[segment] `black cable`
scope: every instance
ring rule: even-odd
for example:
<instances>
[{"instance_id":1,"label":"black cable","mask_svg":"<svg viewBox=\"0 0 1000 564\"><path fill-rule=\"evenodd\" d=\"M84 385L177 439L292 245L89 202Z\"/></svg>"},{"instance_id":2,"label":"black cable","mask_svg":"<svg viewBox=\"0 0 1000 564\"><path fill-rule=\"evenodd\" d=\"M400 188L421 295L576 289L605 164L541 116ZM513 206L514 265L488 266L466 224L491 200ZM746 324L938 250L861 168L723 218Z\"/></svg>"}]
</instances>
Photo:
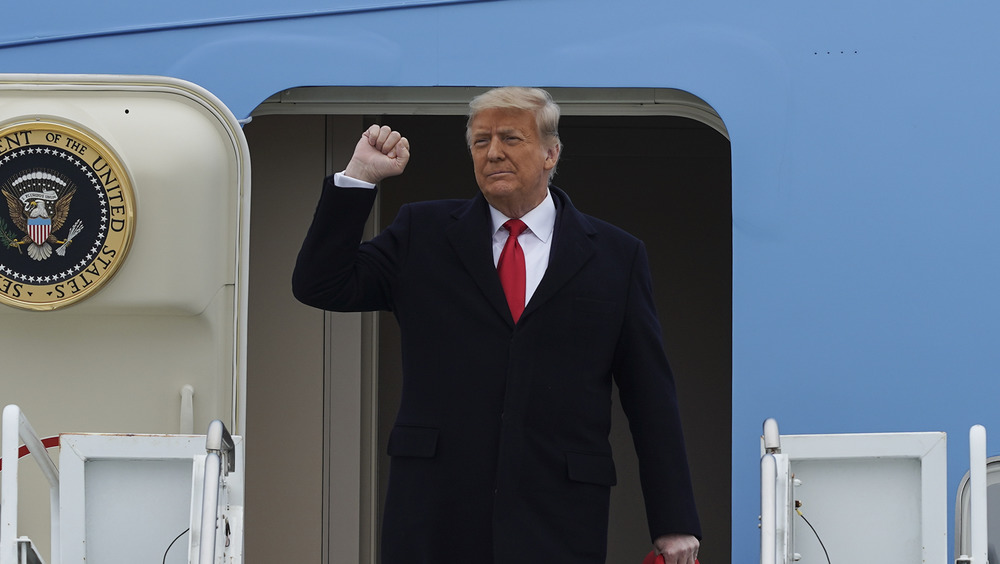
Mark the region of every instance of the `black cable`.
<instances>
[{"instance_id":1,"label":"black cable","mask_svg":"<svg viewBox=\"0 0 1000 564\"><path fill-rule=\"evenodd\" d=\"M800 510L796 508L796 511L800 517L804 520L811 530L812 530L825 554L828 564L832 564L830 557L824 544L821 539L816 530Z\"/></svg>"},{"instance_id":2,"label":"black cable","mask_svg":"<svg viewBox=\"0 0 1000 564\"><path fill-rule=\"evenodd\" d=\"M172 547L182 536L190 531L190 527L178 535L168 546L164 554L163 560L163 564L166 564L167 555Z\"/></svg>"}]
</instances>

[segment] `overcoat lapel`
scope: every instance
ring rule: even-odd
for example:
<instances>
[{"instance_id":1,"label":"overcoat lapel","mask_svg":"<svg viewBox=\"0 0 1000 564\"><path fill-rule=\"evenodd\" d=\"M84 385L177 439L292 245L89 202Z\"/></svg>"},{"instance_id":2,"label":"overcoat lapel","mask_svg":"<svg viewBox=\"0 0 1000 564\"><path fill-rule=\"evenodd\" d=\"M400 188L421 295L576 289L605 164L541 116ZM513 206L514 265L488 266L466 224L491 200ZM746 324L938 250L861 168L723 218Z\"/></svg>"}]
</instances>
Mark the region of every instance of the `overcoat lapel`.
<instances>
[{"instance_id":1,"label":"overcoat lapel","mask_svg":"<svg viewBox=\"0 0 1000 564\"><path fill-rule=\"evenodd\" d=\"M588 219L573 206L568 196L560 189L550 186L557 208L557 215L548 267L534 294L526 305L522 318L529 315L557 293L583 266L595 252L595 246L592 237L596 235L596 231Z\"/></svg>"},{"instance_id":2,"label":"overcoat lapel","mask_svg":"<svg viewBox=\"0 0 1000 564\"><path fill-rule=\"evenodd\" d=\"M522 318L537 309L553 296L576 274L595 252L593 237L596 231L588 219L573 206L568 196L558 188L550 187L557 205L557 215L549 264L539 286L526 305ZM514 325L492 258L491 243L492 239L490 213L485 198L479 195L452 214L456 222L448 228L447 235L456 253L489 302L508 323Z\"/></svg>"},{"instance_id":3,"label":"overcoat lapel","mask_svg":"<svg viewBox=\"0 0 1000 564\"><path fill-rule=\"evenodd\" d=\"M455 221L447 230L447 236L453 248L468 272L485 296L487 300L512 327L513 321L492 257L492 241L490 212L485 198L480 195L469 200L467 204L452 213Z\"/></svg>"}]
</instances>

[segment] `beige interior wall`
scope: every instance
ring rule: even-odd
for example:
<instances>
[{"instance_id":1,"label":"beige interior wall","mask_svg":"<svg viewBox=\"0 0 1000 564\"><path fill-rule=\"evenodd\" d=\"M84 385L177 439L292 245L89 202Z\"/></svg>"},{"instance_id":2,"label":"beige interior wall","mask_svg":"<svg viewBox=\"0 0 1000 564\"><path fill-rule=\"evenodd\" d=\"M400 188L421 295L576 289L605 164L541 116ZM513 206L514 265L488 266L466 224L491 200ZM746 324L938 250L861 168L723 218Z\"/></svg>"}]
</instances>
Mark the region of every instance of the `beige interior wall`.
<instances>
[{"instance_id":1,"label":"beige interior wall","mask_svg":"<svg viewBox=\"0 0 1000 564\"><path fill-rule=\"evenodd\" d=\"M321 552L323 424L323 366L324 312L299 304L291 294L290 279L295 257L310 221L325 170L325 119L317 116L294 116L277 118L259 117L245 127L253 164L248 335L246 462L246 562L320 562Z\"/></svg>"},{"instance_id":2,"label":"beige interior wall","mask_svg":"<svg viewBox=\"0 0 1000 564\"><path fill-rule=\"evenodd\" d=\"M372 546L373 516L366 510L375 494L370 491L370 446L363 440L372 392L369 379L371 356L363 353L371 341L372 315L328 313L299 304L291 294L290 281L294 262L319 197L323 178L332 167L344 164L352 151L362 124L361 117L329 116L261 116L245 127L254 166L249 299L247 441L247 561L366 562Z\"/></svg>"}]
</instances>

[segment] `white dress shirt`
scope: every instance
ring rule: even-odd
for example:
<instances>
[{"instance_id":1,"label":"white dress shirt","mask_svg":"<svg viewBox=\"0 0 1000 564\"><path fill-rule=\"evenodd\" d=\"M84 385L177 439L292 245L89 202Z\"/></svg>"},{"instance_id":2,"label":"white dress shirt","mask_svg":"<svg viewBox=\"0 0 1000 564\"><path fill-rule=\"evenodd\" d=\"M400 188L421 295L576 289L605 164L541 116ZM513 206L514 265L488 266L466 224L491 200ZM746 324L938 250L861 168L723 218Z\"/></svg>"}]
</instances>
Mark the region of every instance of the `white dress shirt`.
<instances>
[{"instance_id":1,"label":"white dress shirt","mask_svg":"<svg viewBox=\"0 0 1000 564\"><path fill-rule=\"evenodd\" d=\"M536 207L520 218L528 226L517 239L524 253L526 271L525 304L527 304L540 282L548 265L556 214L556 209L551 193L547 190L545 199ZM492 245L494 266L497 262L508 237L508 232L502 225L510 219L490 205L489 207L493 224L493 234ZM334 185L344 188L375 188L373 184L350 177L337 172L334 176Z\"/></svg>"},{"instance_id":2,"label":"white dress shirt","mask_svg":"<svg viewBox=\"0 0 1000 564\"><path fill-rule=\"evenodd\" d=\"M547 190L545 199L536 207L520 218L528 227L518 236L518 242L522 249L525 257L526 276L525 291L525 304L527 304L540 282L548 265L556 214L556 210L551 193ZM496 265L509 234L507 230L503 228L503 224L510 219L490 205L491 216L493 223L493 240L492 244L494 265Z\"/></svg>"}]
</instances>

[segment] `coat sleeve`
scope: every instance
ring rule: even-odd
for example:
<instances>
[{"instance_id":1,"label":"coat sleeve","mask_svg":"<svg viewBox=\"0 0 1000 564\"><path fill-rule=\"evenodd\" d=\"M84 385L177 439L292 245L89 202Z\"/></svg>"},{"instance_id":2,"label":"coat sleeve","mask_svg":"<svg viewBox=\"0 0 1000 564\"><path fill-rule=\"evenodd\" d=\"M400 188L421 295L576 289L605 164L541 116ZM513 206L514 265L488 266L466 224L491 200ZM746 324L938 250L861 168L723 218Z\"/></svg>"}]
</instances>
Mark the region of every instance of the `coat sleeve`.
<instances>
[{"instance_id":1,"label":"coat sleeve","mask_svg":"<svg viewBox=\"0 0 1000 564\"><path fill-rule=\"evenodd\" d=\"M407 231L404 222L397 222L373 240L362 243L364 227L372 208L376 193L375 189L337 187L330 176L324 183L323 192L297 258L292 278L293 295L304 304L332 311L368 311L392 309L392 289L396 280L403 250L401 233Z\"/></svg>"},{"instance_id":2,"label":"coat sleeve","mask_svg":"<svg viewBox=\"0 0 1000 564\"><path fill-rule=\"evenodd\" d=\"M673 376L663 348L661 330L653 299L652 284L645 247L639 242L633 261L623 329L615 356L614 373L638 457L640 476L651 539L670 533L691 534L701 539L701 530L694 499Z\"/></svg>"}]
</instances>

